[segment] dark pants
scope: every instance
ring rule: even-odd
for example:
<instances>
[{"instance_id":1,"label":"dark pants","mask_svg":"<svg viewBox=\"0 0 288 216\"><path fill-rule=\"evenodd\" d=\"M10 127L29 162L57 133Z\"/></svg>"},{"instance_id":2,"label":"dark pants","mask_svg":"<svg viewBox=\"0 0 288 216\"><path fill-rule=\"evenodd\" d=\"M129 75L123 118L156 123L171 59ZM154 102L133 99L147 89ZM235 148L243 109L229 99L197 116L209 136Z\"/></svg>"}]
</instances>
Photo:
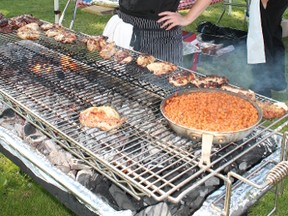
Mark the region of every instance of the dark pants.
<instances>
[{"instance_id":1,"label":"dark pants","mask_svg":"<svg viewBox=\"0 0 288 216\"><path fill-rule=\"evenodd\" d=\"M253 84L250 88L260 94L271 97L271 89L278 91L286 88L287 84L285 77L285 48L282 39L282 30L281 23L282 17L288 5L288 0L269 0L266 9L262 5L260 6L262 27L264 41L265 47L266 63L253 65L252 71L253 79Z\"/></svg>"}]
</instances>

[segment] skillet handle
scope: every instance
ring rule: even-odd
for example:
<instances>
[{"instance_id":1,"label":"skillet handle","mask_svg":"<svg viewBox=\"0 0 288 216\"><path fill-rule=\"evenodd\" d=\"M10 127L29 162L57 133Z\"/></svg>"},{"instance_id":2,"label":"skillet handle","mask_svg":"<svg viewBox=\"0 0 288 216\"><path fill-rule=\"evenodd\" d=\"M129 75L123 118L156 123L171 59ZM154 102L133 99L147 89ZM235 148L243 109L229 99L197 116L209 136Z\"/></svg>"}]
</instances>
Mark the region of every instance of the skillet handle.
<instances>
[{"instance_id":1,"label":"skillet handle","mask_svg":"<svg viewBox=\"0 0 288 216\"><path fill-rule=\"evenodd\" d=\"M207 168L205 167L210 166L210 159L212 146L213 140L214 135L208 134L203 133L202 136L202 151L201 158L199 163L199 167L203 168Z\"/></svg>"}]
</instances>

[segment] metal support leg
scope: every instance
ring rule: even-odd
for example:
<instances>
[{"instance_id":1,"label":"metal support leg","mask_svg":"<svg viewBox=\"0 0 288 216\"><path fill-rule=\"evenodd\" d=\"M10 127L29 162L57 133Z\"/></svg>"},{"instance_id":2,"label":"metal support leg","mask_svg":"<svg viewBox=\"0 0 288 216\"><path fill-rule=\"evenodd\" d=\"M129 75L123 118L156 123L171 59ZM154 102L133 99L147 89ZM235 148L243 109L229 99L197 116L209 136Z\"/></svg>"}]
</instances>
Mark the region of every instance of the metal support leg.
<instances>
[{"instance_id":1,"label":"metal support leg","mask_svg":"<svg viewBox=\"0 0 288 216\"><path fill-rule=\"evenodd\" d=\"M75 4L73 14L73 15L70 25L70 27L68 28L72 29L73 27L76 16L77 9L78 5L78 0L75 0Z\"/></svg>"},{"instance_id":2,"label":"metal support leg","mask_svg":"<svg viewBox=\"0 0 288 216\"><path fill-rule=\"evenodd\" d=\"M229 5L228 14L229 15L231 15L232 11L232 0L228 0Z\"/></svg>"},{"instance_id":3,"label":"metal support leg","mask_svg":"<svg viewBox=\"0 0 288 216\"><path fill-rule=\"evenodd\" d=\"M68 0L65 6L63 11L59 20L59 25L62 25L62 22L64 18L65 14L66 11L71 1L72 0Z\"/></svg>"},{"instance_id":4,"label":"metal support leg","mask_svg":"<svg viewBox=\"0 0 288 216\"><path fill-rule=\"evenodd\" d=\"M227 3L226 4L224 0L223 5L223 10L221 14L216 23L217 24L219 24L224 15L226 11Z\"/></svg>"},{"instance_id":5,"label":"metal support leg","mask_svg":"<svg viewBox=\"0 0 288 216\"><path fill-rule=\"evenodd\" d=\"M59 9L59 0L54 0L54 9L55 19L55 23L58 24L59 22L60 13L61 13Z\"/></svg>"},{"instance_id":6,"label":"metal support leg","mask_svg":"<svg viewBox=\"0 0 288 216\"><path fill-rule=\"evenodd\" d=\"M216 23L217 24L219 24L225 13L228 5L229 9L228 7L228 13L229 15L232 11L232 6L239 7L243 7L245 8L244 21L244 25L246 25L246 18L249 8L249 6L250 0L245 0L245 3L233 3L232 0L224 0L223 5L223 10L221 14Z\"/></svg>"},{"instance_id":7,"label":"metal support leg","mask_svg":"<svg viewBox=\"0 0 288 216\"><path fill-rule=\"evenodd\" d=\"M73 13L72 20L71 20L69 29L72 29L75 21L76 15L78 5L78 1L80 0L75 0L75 3ZM71 0L68 0L59 19L58 22L55 23L59 23L57 24L62 25L63 20L67 9L71 2ZM55 3L54 1L54 5L55 7ZM58 7L59 9L59 4ZM56 1L58 0L54 0Z\"/></svg>"}]
</instances>

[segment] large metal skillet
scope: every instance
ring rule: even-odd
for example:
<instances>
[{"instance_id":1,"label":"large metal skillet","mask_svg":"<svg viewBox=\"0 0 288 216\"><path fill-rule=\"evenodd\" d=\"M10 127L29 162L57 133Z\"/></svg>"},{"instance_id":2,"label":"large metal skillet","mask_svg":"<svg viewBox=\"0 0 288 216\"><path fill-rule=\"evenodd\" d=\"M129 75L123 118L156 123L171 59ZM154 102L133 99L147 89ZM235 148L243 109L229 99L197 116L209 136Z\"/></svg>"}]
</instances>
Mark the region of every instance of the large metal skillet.
<instances>
[{"instance_id":1,"label":"large metal skillet","mask_svg":"<svg viewBox=\"0 0 288 216\"><path fill-rule=\"evenodd\" d=\"M259 106L248 98L244 96L235 93L222 90L218 89L188 89L190 90L185 90L173 93L173 94L167 97L161 102L160 109L162 114L168 122L170 127L179 135L199 142L202 138L202 155L199 164L199 166L205 167L210 165L210 159L212 144L226 144L231 142L235 142L241 140L250 134L253 130L260 122L262 119L262 111ZM226 131L222 132L201 130L193 128L182 126L174 122L168 118L165 114L164 108L166 101L173 97L177 95L196 93L197 92L223 92L227 94L233 95L243 99L247 101L255 107L258 113L258 118L256 123L247 128L242 129L237 131Z\"/></svg>"}]
</instances>

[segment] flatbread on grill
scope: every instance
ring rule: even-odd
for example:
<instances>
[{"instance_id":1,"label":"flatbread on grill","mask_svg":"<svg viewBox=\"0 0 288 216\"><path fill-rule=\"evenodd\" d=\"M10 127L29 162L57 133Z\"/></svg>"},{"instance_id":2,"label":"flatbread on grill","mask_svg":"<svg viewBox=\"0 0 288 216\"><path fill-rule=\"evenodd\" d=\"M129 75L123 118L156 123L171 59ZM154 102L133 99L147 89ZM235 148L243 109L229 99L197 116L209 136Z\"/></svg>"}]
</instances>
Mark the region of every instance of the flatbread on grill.
<instances>
[{"instance_id":1,"label":"flatbread on grill","mask_svg":"<svg viewBox=\"0 0 288 216\"><path fill-rule=\"evenodd\" d=\"M117 111L111 107L109 106L100 106L98 107L91 107L81 112L80 113L80 118L79 116L80 123L84 126L92 128L98 128L105 131L111 130L120 127L125 121L125 119L121 118Z\"/></svg>"}]
</instances>

